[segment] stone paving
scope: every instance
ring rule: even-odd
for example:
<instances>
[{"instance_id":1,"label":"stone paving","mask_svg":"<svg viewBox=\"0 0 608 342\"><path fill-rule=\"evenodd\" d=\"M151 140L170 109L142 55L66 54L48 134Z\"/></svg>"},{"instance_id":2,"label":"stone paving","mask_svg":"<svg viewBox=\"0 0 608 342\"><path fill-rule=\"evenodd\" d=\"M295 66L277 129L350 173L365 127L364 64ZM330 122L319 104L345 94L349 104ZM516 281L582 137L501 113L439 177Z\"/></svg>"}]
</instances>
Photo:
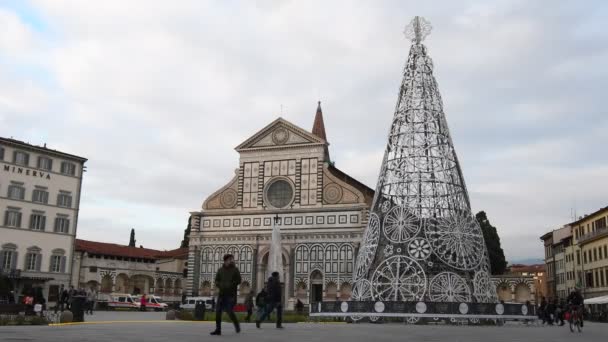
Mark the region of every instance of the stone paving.
<instances>
[{"instance_id":1,"label":"stone paving","mask_svg":"<svg viewBox=\"0 0 608 342\"><path fill-rule=\"evenodd\" d=\"M329 341L336 342L371 341L375 342L392 341L438 341L465 342L490 341L494 342L513 341L531 342L542 341L558 342L563 341L605 341L608 334L608 324L587 323L583 334L571 333L567 327L530 327L512 324L501 327L431 326L418 326L395 324L316 324L308 323L286 324L284 330L277 330L270 324L263 325L259 330L252 324L243 324L243 332L237 335L229 324L224 325L224 335L220 337L208 335L215 325L208 322L153 321L141 323L132 323L125 321L117 323L103 323L67 326L0 327L0 341L144 341L148 342L163 341L210 341L219 340L256 342L254 341L325 342Z\"/></svg>"}]
</instances>

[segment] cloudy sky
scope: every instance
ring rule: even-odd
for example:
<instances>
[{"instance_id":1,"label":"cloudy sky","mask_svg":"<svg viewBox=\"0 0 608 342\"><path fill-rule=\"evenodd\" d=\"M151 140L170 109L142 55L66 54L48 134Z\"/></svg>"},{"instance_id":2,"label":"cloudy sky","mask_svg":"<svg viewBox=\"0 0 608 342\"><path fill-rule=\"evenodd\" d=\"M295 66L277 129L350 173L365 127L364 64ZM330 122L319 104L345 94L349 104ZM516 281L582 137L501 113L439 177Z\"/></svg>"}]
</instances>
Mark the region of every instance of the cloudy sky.
<instances>
[{"instance_id":1,"label":"cloudy sky","mask_svg":"<svg viewBox=\"0 0 608 342\"><path fill-rule=\"evenodd\" d=\"M280 115L303 128L311 129L317 99L322 101L331 154L338 167L374 188L409 46L401 31L414 15L424 15L435 28L426 41L444 101L445 110L475 211L485 210L501 236L508 260L543 256L539 235L570 221L574 208L579 216L607 205L608 175L608 121L604 101L608 87L608 6L605 2L507 1L186 1L118 0L88 1L36 0L0 0L0 135L88 157L78 232L80 238L127 244L131 227L136 228L139 245L170 250L178 245L190 211L199 209L205 197L229 180L239 160L234 147Z\"/></svg>"}]
</instances>

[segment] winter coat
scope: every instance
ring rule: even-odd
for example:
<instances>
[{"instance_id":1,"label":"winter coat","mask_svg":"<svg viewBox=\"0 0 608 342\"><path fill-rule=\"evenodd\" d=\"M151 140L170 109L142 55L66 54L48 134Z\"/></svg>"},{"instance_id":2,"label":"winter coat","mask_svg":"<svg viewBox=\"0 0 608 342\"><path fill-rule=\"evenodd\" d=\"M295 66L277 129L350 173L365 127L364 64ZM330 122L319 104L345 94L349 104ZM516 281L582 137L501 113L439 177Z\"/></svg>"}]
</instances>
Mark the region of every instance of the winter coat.
<instances>
[{"instance_id":1,"label":"winter coat","mask_svg":"<svg viewBox=\"0 0 608 342\"><path fill-rule=\"evenodd\" d=\"M278 303L280 303L282 298L282 294L280 281L278 277L270 277L268 280L267 286L268 290L268 296L269 302Z\"/></svg>"},{"instance_id":2,"label":"winter coat","mask_svg":"<svg viewBox=\"0 0 608 342\"><path fill-rule=\"evenodd\" d=\"M240 273L238 269L235 265L229 265L229 267L223 266L217 271L215 278L215 284L219 291L219 296L229 296L236 297L237 292L237 288L241 282L241 277Z\"/></svg>"}]
</instances>

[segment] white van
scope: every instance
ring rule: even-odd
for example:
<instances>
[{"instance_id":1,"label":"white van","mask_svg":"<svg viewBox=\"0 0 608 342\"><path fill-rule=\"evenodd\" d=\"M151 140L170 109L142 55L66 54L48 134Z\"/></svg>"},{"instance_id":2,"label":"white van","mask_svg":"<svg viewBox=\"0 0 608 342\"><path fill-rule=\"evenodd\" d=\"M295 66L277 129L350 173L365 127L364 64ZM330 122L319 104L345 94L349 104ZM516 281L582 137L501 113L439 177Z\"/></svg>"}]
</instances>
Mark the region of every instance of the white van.
<instances>
[{"instance_id":1,"label":"white van","mask_svg":"<svg viewBox=\"0 0 608 342\"><path fill-rule=\"evenodd\" d=\"M206 310L212 310L213 302L213 298L211 297L187 297L183 303L179 305L181 309L189 310L193 310L197 301L203 301L205 304Z\"/></svg>"},{"instance_id":2,"label":"white van","mask_svg":"<svg viewBox=\"0 0 608 342\"><path fill-rule=\"evenodd\" d=\"M162 298L158 296L152 295L146 295L146 299L147 301L146 306L146 310L164 311L168 308L168 304L166 303L161 302ZM135 301L141 305L141 295L134 295L133 298Z\"/></svg>"},{"instance_id":3,"label":"white van","mask_svg":"<svg viewBox=\"0 0 608 342\"><path fill-rule=\"evenodd\" d=\"M113 293L109 295L108 304L108 308L114 309L119 308L134 309L136 310L140 308L140 303L133 298L130 294L117 293Z\"/></svg>"}]
</instances>

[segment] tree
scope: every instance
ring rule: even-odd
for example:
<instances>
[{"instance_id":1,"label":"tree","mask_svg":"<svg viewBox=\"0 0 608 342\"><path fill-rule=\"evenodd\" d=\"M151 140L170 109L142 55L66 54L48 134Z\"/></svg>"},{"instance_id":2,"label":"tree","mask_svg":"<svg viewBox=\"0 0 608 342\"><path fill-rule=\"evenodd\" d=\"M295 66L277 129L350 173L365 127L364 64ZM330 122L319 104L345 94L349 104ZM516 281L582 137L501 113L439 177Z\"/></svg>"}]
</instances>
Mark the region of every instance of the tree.
<instances>
[{"instance_id":1,"label":"tree","mask_svg":"<svg viewBox=\"0 0 608 342\"><path fill-rule=\"evenodd\" d=\"M500 239L496 227L492 226L484 211L481 211L476 214L476 218L481 228L486 246L488 250L492 275L499 275L505 273L507 266L507 262L505 258L504 252L501 246Z\"/></svg>"},{"instance_id":2,"label":"tree","mask_svg":"<svg viewBox=\"0 0 608 342\"><path fill-rule=\"evenodd\" d=\"M136 243L135 236L135 232L133 228L131 230L130 236L129 247L135 247Z\"/></svg>"},{"instance_id":3,"label":"tree","mask_svg":"<svg viewBox=\"0 0 608 342\"><path fill-rule=\"evenodd\" d=\"M188 220L188 224L187 227L184 232L184 236L182 241L181 242L180 248L190 247L189 246L189 237L191 230L191 222L192 218L191 216Z\"/></svg>"}]
</instances>

